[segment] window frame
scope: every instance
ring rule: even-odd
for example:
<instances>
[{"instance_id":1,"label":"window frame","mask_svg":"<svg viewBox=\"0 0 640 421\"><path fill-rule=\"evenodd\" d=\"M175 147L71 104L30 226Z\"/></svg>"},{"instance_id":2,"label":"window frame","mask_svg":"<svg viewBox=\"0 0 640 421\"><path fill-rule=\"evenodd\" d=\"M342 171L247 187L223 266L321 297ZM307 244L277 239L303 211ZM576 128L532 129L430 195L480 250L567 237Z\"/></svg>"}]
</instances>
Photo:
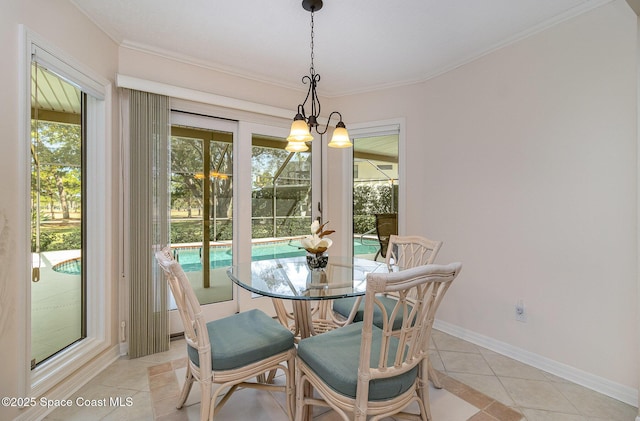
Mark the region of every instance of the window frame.
<instances>
[{"instance_id":1,"label":"window frame","mask_svg":"<svg viewBox=\"0 0 640 421\"><path fill-rule=\"evenodd\" d=\"M111 230L113 216L111 195L113 174L112 168L111 127L111 83L55 47L22 24L19 32L21 42L19 68L20 101L19 116L20 120L19 139L23 146L19 150L19 189L24 192L24 199L19 204L20 214L19 226L24 235L16 248L16 256L19 262L18 278L23 280L18 299L17 308L24 310L17 318L20 338L17 364L22 368L17 380L18 390L22 391L24 396L40 396L54 388L53 395L65 397L85 381L87 376L116 359L119 355L118 345L112 347L112 281L115 277L113 266L113 236ZM31 261L30 238L30 181L31 63L33 54L37 55L37 60L55 73L80 87L87 94L86 134L86 207L86 251L87 283L87 337L63 350L31 371Z\"/></svg>"}]
</instances>

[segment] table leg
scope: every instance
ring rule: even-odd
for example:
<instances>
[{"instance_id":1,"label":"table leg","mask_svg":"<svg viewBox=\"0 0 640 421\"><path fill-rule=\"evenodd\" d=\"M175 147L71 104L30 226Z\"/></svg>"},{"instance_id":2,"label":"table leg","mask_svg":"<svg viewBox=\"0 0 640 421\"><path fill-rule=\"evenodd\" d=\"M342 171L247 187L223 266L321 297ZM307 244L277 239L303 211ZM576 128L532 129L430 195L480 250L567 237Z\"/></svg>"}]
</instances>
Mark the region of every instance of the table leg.
<instances>
[{"instance_id":1,"label":"table leg","mask_svg":"<svg viewBox=\"0 0 640 421\"><path fill-rule=\"evenodd\" d=\"M305 300L293 300L292 307L293 305L293 314L294 322L296 325L296 330L299 334L301 339L307 338L315 334L311 312L309 302Z\"/></svg>"},{"instance_id":2,"label":"table leg","mask_svg":"<svg viewBox=\"0 0 640 421\"><path fill-rule=\"evenodd\" d=\"M290 300L292 307L292 312L289 312L285 307L283 299L273 298L272 301L279 322L284 326L291 330L296 338L296 341L329 331L346 324L339 321L332 313L332 300ZM311 303L317 303L317 307L313 308Z\"/></svg>"},{"instance_id":3,"label":"table leg","mask_svg":"<svg viewBox=\"0 0 640 421\"><path fill-rule=\"evenodd\" d=\"M284 326L293 331L295 330L295 326L291 329L290 321L292 320L292 316L288 313L285 307L282 299L272 298L272 302L279 322Z\"/></svg>"}]
</instances>

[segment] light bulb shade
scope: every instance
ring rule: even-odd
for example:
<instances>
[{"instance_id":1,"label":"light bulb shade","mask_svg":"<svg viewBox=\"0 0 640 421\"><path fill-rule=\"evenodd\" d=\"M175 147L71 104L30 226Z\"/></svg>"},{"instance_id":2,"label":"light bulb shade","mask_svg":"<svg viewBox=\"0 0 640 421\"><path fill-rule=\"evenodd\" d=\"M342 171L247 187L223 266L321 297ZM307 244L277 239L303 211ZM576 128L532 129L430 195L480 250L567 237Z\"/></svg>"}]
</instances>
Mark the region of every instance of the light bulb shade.
<instances>
[{"instance_id":1,"label":"light bulb shade","mask_svg":"<svg viewBox=\"0 0 640 421\"><path fill-rule=\"evenodd\" d=\"M305 142L289 141L286 147L285 148L286 151L291 152L304 152L308 150L309 149Z\"/></svg>"},{"instance_id":2,"label":"light bulb shade","mask_svg":"<svg viewBox=\"0 0 640 421\"><path fill-rule=\"evenodd\" d=\"M352 146L352 142L350 140L349 135L345 127L338 124L336 128L334 129L333 134L331 140L328 145L329 147L336 148L347 148Z\"/></svg>"},{"instance_id":3,"label":"light bulb shade","mask_svg":"<svg viewBox=\"0 0 640 421\"><path fill-rule=\"evenodd\" d=\"M291 130L289 135L286 140L289 142L305 142L313 140L313 137L310 132L309 127L304 119L298 119L297 115L291 126Z\"/></svg>"}]
</instances>

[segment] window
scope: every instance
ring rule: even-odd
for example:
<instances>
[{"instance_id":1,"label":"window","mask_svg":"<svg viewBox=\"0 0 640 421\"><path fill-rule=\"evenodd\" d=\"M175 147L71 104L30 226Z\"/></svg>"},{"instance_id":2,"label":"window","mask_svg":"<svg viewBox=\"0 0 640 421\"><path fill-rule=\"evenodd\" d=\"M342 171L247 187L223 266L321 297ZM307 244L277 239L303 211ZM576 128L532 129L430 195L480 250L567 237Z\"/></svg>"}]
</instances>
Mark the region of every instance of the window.
<instances>
[{"instance_id":1,"label":"window","mask_svg":"<svg viewBox=\"0 0 640 421\"><path fill-rule=\"evenodd\" d=\"M83 106L86 102L86 94L62 78L34 62L32 66L31 171L31 249L33 255L33 266L31 292L31 367L34 368L68 346L86 337L86 278L82 272L83 239L84 235L83 220L84 187L83 174L85 167L83 156L84 147Z\"/></svg>"},{"instance_id":2,"label":"window","mask_svg":"<svg viewBox=\"0 0 640 421\"><path fill-rule=\"evenodd\" d=\"M86 362L100 355L110 361L117 356L116 346L111 353L103 352L111 345L111 282L117 278L111 262L118 258L111 253L114 237L111 230L115 217L110 213L113 176L111 172L111 144L107 143L110 84L23 27L24 48L21 63L21 88L23 92L21 112L21 156L22 178L18 181L25 193L21 204L25 243L16 253L30 270L24 272L24 293L18 307L26 310L19 318L25 338L19 363L24 368L23 375L16 380L26 396L40 396L67 379L71 380ZM59 279L66 278L64 297L53 295L60 290L40 291ZM43 347L42 335L51 333L61 340L51 348ZM56 88L32 85L32 76L46 79ZM44 318L34 313L61 305L65 307ZM47 304L39 308L38 296L43 297ZM57 103L53 98L54 88L59 96ZM34 297L33 306L26 303ZM67 260L74 261L66 265L61 264Z\"/></svg>"},{"instance_id":3,"label":"window","mask_svg":"<svg viewBox=\"0 0 640 421\"><path fill-rule=\"evenodd\" d=\"M352 133L354 146L353 161L354 172L353 187L353 211L354 255L367 258L380 258L379 247L376 231L376 214L398 213L400 176L399 169L399 153L400 139L398 126L394 126L381 130L363 130L361 135L356 129Z\"/></svg>"}]
</instances>

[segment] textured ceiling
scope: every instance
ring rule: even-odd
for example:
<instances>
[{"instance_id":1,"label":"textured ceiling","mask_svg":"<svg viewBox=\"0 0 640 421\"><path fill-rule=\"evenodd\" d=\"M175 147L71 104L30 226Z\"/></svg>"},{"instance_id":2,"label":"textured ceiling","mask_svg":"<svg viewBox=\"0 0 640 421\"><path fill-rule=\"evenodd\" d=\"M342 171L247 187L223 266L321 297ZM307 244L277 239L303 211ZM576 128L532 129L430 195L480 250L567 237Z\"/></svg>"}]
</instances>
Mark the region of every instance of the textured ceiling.
<instances>
[{"instance_id":1,"label":"textured ceiling","mask_svg":"<svg viewBox=\"0 0 640 421\"><path fill-rule=\"evenodd\" d=\"M315 14L315 69L322 77L317 89L323 96L334 96L362 92L421 81L455 68L503 46L606 3L610 0L326 0L323 8ZM69 0L74 4L119 44L124 47L139 49L284 86L304 89L301 79L310 69L310 13L303 9L300 0L108 0Z\"/></svg>"}]
</instances>

